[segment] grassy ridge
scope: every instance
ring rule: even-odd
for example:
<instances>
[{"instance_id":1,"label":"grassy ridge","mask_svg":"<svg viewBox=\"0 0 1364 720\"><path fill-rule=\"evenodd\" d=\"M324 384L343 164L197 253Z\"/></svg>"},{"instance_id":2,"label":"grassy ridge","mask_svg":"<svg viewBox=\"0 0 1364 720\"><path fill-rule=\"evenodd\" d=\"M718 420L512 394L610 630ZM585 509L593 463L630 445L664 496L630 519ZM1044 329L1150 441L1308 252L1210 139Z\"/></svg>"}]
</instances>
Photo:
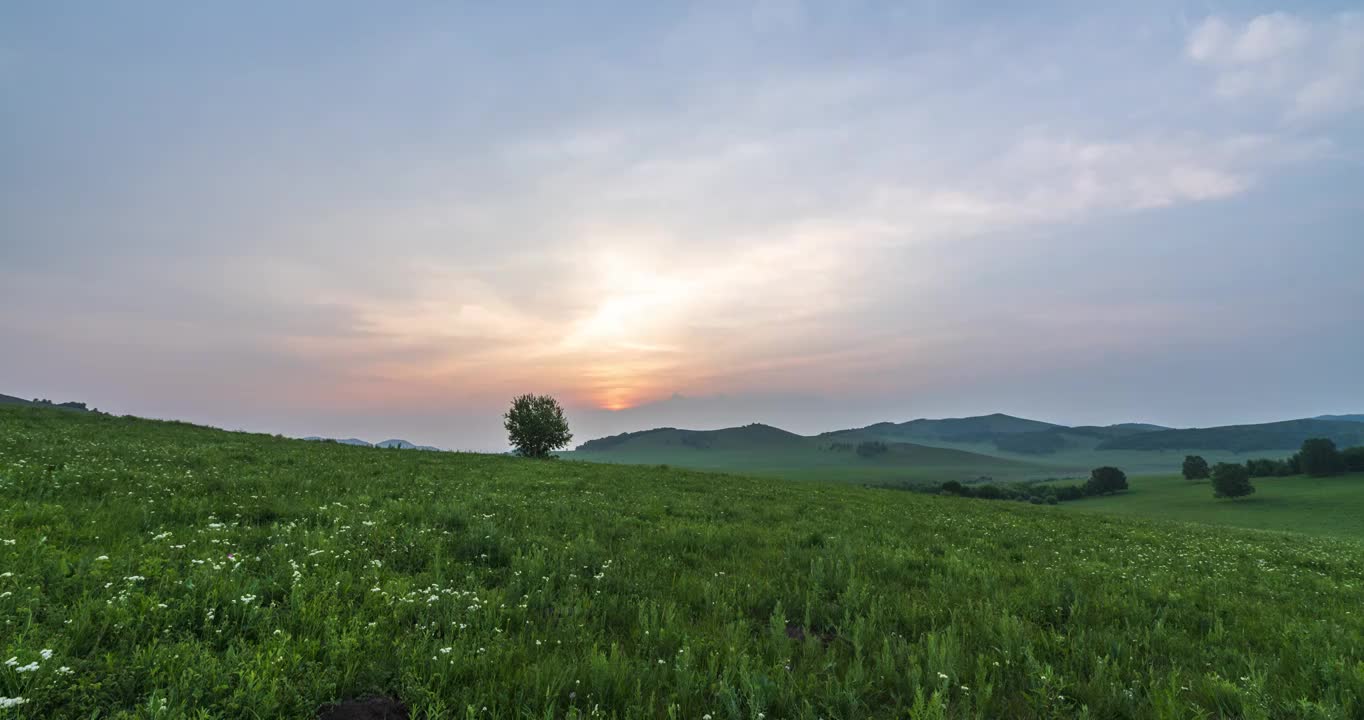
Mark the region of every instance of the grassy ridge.
<instances>
[{"instance_id":1,"label":"grassy ridge","mask_svg":"<svg viewBox=\"0 0 1364 720\"><path fill-rule=\"evenodd\" d=\"M17 662L0 668L0 695L28 701L7 711L13 717L308 717L322 702L369 693L393 694L427 717L804 718L1195 717L1332 718L1364 715L1364 558L1355 542L1117 519L1056 509L651 468L353 448L169 424L26 409L0 409L0 569L0 654Z\"/></svg>"}]
</instances>

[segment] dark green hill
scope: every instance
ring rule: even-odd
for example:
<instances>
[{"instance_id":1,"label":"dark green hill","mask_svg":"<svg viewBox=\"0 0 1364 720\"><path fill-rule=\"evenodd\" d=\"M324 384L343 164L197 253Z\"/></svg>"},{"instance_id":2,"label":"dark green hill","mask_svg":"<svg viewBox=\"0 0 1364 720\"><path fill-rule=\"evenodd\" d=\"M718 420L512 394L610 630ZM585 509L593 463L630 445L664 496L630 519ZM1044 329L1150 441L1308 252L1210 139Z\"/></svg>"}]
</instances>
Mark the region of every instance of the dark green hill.
<instances>
[{"instance_id":1,"label":"dark green hill","mask_svg":"<svg viewBox=\"0 0 1364 720\"><path fill-rule=\"evenodd\" d=\"M1364 444L1364 424L1354 422L1310 419L1301 419L1271 423L1158 431L1108 439L1098 445L1098 450L1170 450L1192 448L1239 452L1296 449L1305 439L1322 437L1331 439L1342 447Z\"/></svg>"},{"instance_id":2,"label":"dark green hill","mask_svg":"<svg viewBox=\"0 0 1364 720\"><path fill-rule=\"evenodd\" d=\"M1322 420L1328 420L1364 423L1364 414L1347 414L1343 415L1326 415L1318 416L1313 419Z\"/></svg>"},{"instance_id":3,"label":"dark green hill","mask_svg":"<svg viewBox=\"0 0 1364 720\"><path fill-rule=\"evenodd\" d=\"M27 400L17 397L0 394L0 404L9 405L17 405L29 407L40 407L80 411L89 411L85 402L71 402L55 403L49 400L43 399Z\"/></svg>"},{"instance_id":4,"label":"dark green hill","mask_svg":"<svg viewBox=\"0 0 1364 720\"><path fill-rule=\"evenodd\" d=\"M785 447L805 447L808 443L808 438L768 425L756 423L744 426L705 431L665 428L628 433L587 441L576 448L576 452L595 452L618 451L635 452L656 449L689 448L699 450L764 450Z\"/></svg>"}]
</instances>

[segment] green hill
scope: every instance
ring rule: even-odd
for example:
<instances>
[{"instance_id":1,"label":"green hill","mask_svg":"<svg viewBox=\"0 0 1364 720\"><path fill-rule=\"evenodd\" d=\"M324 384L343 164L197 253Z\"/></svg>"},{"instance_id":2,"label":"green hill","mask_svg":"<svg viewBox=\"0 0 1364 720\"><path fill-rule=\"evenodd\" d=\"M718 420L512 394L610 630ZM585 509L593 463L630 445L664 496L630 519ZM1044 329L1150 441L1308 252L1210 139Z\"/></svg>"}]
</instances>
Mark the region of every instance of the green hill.
<instances>
[{"instance_id":1,"label":"green hill","mask_svg":"<svg viewBox=\"0 0 1364 720\"><path fill-rule=\"evenodd\" d=\"M1346 414L1344 415L1326 415L1318 416L1313 419L1324 420L1344 421L1351 422L1364 423L1364 414Z\"/></svg>"},{"instance_id":2,"label":"green hill","mask_svg":"<svg viewBox=\"0 0 1364 720\"><path fill-rule=\"evenodd\" d=\"M1166 474L1178 471L1185 453L1201 454L1211 462L1245 462L1246 453L1266 457L1285 458L1316 433L1330 433L1342 446L1355 444L1355 433L1364 434L1364 424L1312 420L1256 426L1235 426L1197 431L1177 430L1141 423L1070 427L999 414L976 417L877 424L805 437L763 424L712 431L698 431L664 428L587 441L565 457L610 463L663 464L804 479L899 484L973 480L984 476L1003 481L1084 476L1094 467L1113 464L1132 474ZM851 451L866 441L921 449L915 452L897 452L870 459ZM932 453L927 448L953 452ZM850 452L829 452L841 447Z\"/></svg>"},{"instance_id":3,"label":"green hill","mask_svg":"<svg viewBox=\"0 0 1364 720\"><path fill-rule=\"evenodd\" d=\"M1364 555L1356 542L1121 518L1053 508L685 471L449 453L406 453L213 430L196 426L24 408L0 408L0 653L15 660L0 668L0 690L15 717L314 717L321 704L370 694L398 698L418 717L780 718L1359 717L1364 711Z\"/></svg>"},{"instance_id":4,"label":"green hill","mask_svg":"<svg viewBox=\"0 0 1364 720\"><path fill-rule=\"evenodd\" d=\"M763 449L803 447L807 444L805 437L764 424L751 424L746 426L708 431L682 430L674 428L663 428L617 435L585 442L576 449L580 452L634 452L658 449L687 448L702 450L759 450Z\"/></svg>"},{"instance_id":5,"label":"green hill","mask_svg":"<svg viewBox=\"0 0 1364 720\"><path fill-rule=\"evenodd\" d=\"M1160 450L1194 448L1245 452L1267 450L1290 450L1299 448L1304 440L1319 437L1330 438L1342 447L1364 444L1364 424L1354 422L1311 419L1301 419L1271 423L1148 432L1106 440L1097 447L1102 450Z\"/></svg>"},{"instance_id":6,"label":"green hill","mask_svg":"<svg viewBox=\"0 0 1364 720\"><path fill-rule=\"evenodd\" d=\"M825 433L822 437L864 436L885 439L932 439L965 442L988 440L1000 435L1042 431L1063 428L1059 425L996 413L991 415L960 418L934 419L920 419L899 423L884 422L861 428Z\"/></svg>"}]
</instances>

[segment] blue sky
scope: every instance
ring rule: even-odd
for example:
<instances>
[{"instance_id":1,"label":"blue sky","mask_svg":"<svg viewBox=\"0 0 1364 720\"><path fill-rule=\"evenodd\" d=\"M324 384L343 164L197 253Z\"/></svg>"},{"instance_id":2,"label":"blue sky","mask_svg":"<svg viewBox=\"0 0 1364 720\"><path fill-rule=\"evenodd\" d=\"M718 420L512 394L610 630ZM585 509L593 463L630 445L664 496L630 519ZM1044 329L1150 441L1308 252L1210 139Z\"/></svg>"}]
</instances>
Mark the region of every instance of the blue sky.
<instances>
[{"instance_id":1,"label":"blue sky","mask_svg":"<svg viewBox=\"0 0 1364 720\"><path fill-rule=\"evenodd\" d=\"M0 7L0 377L0 393L82 399L116 411L294 434L397 436L447 447L500 448L500 408L519 391L552 392L567 401L580 438L655 424L707 427L761 420L804 432L889 419L1005 411L1065 423L1144 421L1183 425L1254 421L1364 409L1364 287L1357 270L1364 261L1364 14L1348 4L1141 3L1124 6L769 1L751 3L409 4L397 11L370 3L117 4L41 3Z\"/></svg>"}]
</instances>

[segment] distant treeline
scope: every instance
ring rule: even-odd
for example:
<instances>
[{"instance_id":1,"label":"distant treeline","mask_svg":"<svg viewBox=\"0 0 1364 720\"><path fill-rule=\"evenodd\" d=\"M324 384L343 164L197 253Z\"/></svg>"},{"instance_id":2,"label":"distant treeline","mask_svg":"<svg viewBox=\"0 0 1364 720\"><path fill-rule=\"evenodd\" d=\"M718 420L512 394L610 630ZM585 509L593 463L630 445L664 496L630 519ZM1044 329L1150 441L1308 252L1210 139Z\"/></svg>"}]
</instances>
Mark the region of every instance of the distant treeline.
<instances>
[{"instance_id":1,"label":"distant treeline","mask_svg":"<svg viewBox=\"0 0 1364 720\"><path fill-rule=\"evenodd\" d=\"M998 485L993 483L967 484L956 481L945 482L936 490L940 493L962 497L992 500L1006 500L1053 505L1063 502L1120 492L1128 488L1127 477L1123 471L1115 467L1105 466L1093 470L1089 479L1083 484L1061 485L1048 481L1026 481Z\"/></svg>"},{"instance_id":2,"label":"distant treeline","mask_svg":"<svg viewBox=\"0 0 1364 720\"><path fill-rule=\"evenodd\" d=\"M1364 445L1338 449L1336 444L1331 438L1309 438L1303 442L1299 451L1287 459L1262 458L1248 459L1244 465L1248 477L1283 477L1303 474L1316 477L1328 476L1348 472L1364 472ZM1186 479L1194 480L1210 478L1211 471L1205 459L1200 456L1190 455L1185 458L1183 465L1183 474ZM1225 466L1230 463L1218 463Z\"/></svg>"}]
</instances>

